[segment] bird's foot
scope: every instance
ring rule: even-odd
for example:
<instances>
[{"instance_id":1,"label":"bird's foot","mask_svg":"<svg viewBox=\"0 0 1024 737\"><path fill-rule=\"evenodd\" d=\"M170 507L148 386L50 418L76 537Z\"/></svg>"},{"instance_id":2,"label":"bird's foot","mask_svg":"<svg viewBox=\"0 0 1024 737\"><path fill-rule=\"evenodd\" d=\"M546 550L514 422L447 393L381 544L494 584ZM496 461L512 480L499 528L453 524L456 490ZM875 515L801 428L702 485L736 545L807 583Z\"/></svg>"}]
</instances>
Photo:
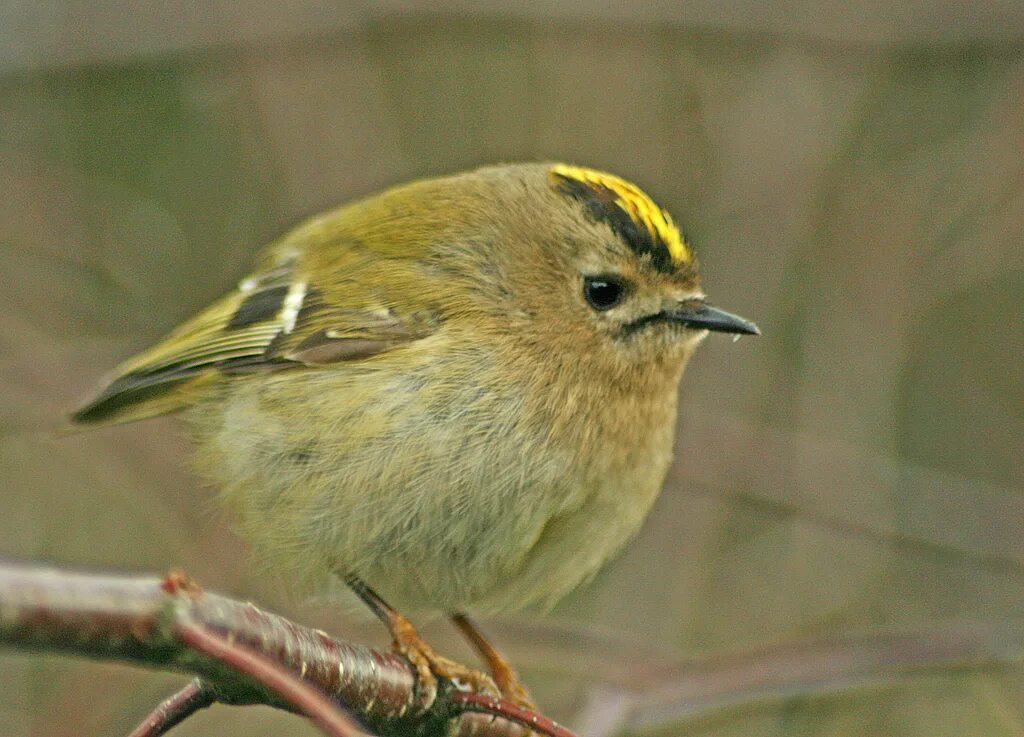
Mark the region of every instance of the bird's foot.
<instances>
[{"instance_id":1,"label":"bird's foot","mask_svg":"<svg viewBox=\"0 0 1024 737\"><path fill-rule=\"evenodd\" d=\"M494 663L491 664L494 681L501 693L503 698L525 709L536 712L537 707L517 673L508 661L504 661L503 668Z\"/></svg>"},{"instance_id":2,"label":"bird's foot","mask_svg":"<svg viewBox=\"0 0 1024 737\"><path fill-rule=\"evenodd\" d=\"M537 707L510 661L487 638L473 620L464 614L454 614L452 620L486 662L496 684L504 699L531 711L537 711Z\"/></svg>"},{"instance_id":3,"label":"bird's foot","mask_svg":"<svg viewBox=\"0 0 1024 737\"><path fill-rule=\"evenodd\" d=\"M405 616L395 612L389 623L394 642L393 649L408 660L416 670L418 679L417 694L419 705L423 710L429 709L436 699L438 687L438 678L447 679L478 693L483 693L496 697L505 696L504 692L491 677L481 671L469 667L441 655L422 639L415 627Z\"/></svg>"}]
</instances>

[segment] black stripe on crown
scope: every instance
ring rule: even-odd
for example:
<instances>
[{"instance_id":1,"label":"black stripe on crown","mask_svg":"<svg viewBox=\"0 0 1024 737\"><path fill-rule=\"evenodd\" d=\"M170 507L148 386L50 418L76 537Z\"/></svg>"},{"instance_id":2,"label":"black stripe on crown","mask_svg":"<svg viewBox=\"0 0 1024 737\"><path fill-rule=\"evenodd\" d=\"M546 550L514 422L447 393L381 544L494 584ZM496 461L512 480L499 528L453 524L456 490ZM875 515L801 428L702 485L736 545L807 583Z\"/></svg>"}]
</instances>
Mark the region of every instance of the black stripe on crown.
<instances>
[{"instance_id":1,"label":"black stripe on crown","mask_svg":"<svg viewBox=\"0 0 1024 737\"><path fill-rule=\"evenodd\" d=\"M627 246L641 257L648 256L652 265L661 272L668 273L675 271L675 265L668 247L660 238L654 238L648 229L635 221L631 215L617 203L618 194L608 187L598 183L588 182L554 173L558 180L558 187L561 192L581 202L587 215L591 220L609 225L612 230Z\"/></svg>"}]
</instances>

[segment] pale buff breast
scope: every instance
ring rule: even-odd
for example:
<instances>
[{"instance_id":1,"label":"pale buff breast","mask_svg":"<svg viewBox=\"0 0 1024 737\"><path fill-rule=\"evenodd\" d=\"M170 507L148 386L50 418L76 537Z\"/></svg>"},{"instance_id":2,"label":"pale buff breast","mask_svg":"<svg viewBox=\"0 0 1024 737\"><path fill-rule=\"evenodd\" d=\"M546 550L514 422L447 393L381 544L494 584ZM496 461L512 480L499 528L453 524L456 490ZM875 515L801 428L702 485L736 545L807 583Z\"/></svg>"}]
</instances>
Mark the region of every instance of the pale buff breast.
<instances>
[{"instance_id":1,"label":"pale buff breast","mask_svg":"<svg viewBox=\"0 0 1024 737\"><path fill-rule=\"evenodd\" d=\"M600 407L590 409L584 392L575 422L562 423L558 434L540 425L522 391L494 390L482 356L474 359L471 381L433 356L397 373L385 362L348 371L297 372L227 384L217 397L199 404L191 415L198 432L200 470L220 488L241 532L267 567L301 589L323 589L341 572L359 575L400 609L486 612L519 608L535 601L549 605L587 579L636 532L657 496L670 461L675 412L675 380L643 398L625 392L613 403L601 392ZM625 436L597 441L611 451L592 453L595 431ZM619 423L646 430L623 434Z\"/></svg>"}]
</instances>

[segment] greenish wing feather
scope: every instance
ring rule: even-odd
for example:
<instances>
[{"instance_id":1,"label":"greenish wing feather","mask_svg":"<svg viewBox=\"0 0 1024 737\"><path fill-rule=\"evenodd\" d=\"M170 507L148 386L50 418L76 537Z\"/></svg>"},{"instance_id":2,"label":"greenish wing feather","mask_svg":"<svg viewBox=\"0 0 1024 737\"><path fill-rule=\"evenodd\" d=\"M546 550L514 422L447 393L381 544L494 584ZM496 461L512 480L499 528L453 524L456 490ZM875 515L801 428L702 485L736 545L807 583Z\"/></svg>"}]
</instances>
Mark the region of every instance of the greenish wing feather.
<instances>
[{"instance_id":1,"label":"greenish wing feather","mask_svg":"<svg viewBox=\"0 0 1024 737\"><path fill-rule=\"evenodd\" d=\"M292 281L290 270L278 269L243 281L240 287L176 329L154 347L128 360L115 369L113 376L97 396L75 412L71 418L74 423L87 424L124 422L173 411L180 408L187 399L187 390L216 372L242 371L286 365L288 361L270 355L269 349L274 341L294 320L302 299L303 285Z\"/></svg>"},{"instance_id":2,"label":"greenish wing feather","mask_svg":"<svg viewBox=\"0 0 1024 737\"><path fill-rule=\"evenodd\" d=\"M322 292L298 277L286 265L244 280L239 288L172 332L162 342L120 365L100 393L71 416L73 424L108 424L121 423L175 411L186 405L199 385L220 375L303 366L320 366L366 358L431 333L434 323L420 314L399 319L391 310L379 307L348 309L325 303Z\"/></svg>"}]
</instances>

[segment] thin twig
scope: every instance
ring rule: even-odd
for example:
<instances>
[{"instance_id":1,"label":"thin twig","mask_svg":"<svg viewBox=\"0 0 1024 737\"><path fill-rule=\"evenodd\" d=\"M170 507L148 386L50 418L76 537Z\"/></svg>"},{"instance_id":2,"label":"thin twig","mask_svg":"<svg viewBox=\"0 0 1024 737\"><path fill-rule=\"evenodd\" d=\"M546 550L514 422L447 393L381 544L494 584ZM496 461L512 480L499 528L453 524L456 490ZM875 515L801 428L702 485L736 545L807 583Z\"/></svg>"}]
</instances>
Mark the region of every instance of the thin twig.
<instances>
[{"instance_id":1,"label":"thin twig","mask_svg":"<svg viewBox=\"0 0 1024 737\"><path fill-rule=\"evenodd\" d=\"M213 704L216 700L212 691L208 689L200 678L195 678L180 690L157 706L127 737L159 737L197 712Z\"/></svg>"},{"instance_id":2,"label":"thin twig","mask_svg":"<svg viewBox=\"0 0 1024 737\"><path fill-rule=\"evenodd\" d=\"M307 716L331 737L368 737L368 733L321 692L293 675L265 657L217 635L196 622L183 622L175 627L178 639L196 651L221 661L239 672L249 676L272 692L282 697L297 711Z\"/></svg>"},{"instance_id":3,"label":"thin twig","mask_svg":"<svg viewBox=\"0 0 1024 737\"><path fill-rule=\"evenodd\" d=\"M505 700L494 698L485 694L458 691L449 696L451 704L459 710L470 712L475 712L498 716L526 727L532 731L553 737L578 737L573 732L549 718Z\"/></svg>"}]
</instances>

